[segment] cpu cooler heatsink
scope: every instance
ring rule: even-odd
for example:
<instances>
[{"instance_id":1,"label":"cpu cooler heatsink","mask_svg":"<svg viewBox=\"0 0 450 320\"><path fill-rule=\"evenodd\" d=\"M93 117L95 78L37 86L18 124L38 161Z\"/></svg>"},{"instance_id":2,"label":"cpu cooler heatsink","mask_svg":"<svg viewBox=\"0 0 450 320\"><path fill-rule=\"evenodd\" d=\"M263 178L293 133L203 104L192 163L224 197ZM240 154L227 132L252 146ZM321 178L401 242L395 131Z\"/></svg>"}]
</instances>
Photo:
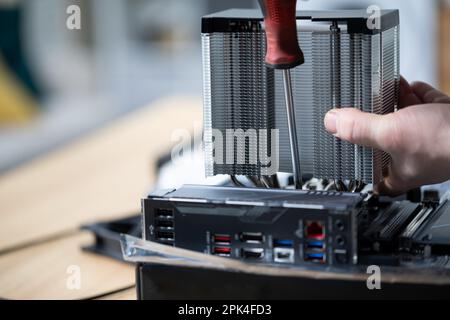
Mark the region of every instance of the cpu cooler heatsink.
<instances>
[{"instance_id":1,"label":"cpu cooler heatsink","mask_svg":"<svg viewBox=\"0 0 450 320\"><path fill-rule=\"evenodd\" d=\"M350 107L377 114L387 114L395 111L397 106L399 81L399 15L397 10L381 11L379 19L373 26L366 11L354 10L350 11L325 11L299 12L297 18L300 44L305 56L305 64L293 70L292 76L297 129L301 163L301 172L322 179L351 180L374 184L382 179L382 173L389 163L389 156L381 151L353 145L342 141L328 134L324 127L323 120L326 113L333 108ZM279 153L278 172L292 172L282 76L278 72L266 67L264 61L266 49L262 18L257 10L229 10L204 17L202 23L202 36L204 83L204 135L207 176L220 174L261 176L264 165L260 163L218 162L216 156L218 151L213 132L217 130L223 133L223 143L219 146L221 154L226 154L227 142L233 146L233 159L249 159L255 152L254 147L247 142L244 148L238 148L234 143L235 137L225 134L226 130L254 130L268 133L269 137L257 145L259 154L273 155L275 151L270 136L274 129L278 130L278 140L277 149Z\"/></svg>"}]
</instances>

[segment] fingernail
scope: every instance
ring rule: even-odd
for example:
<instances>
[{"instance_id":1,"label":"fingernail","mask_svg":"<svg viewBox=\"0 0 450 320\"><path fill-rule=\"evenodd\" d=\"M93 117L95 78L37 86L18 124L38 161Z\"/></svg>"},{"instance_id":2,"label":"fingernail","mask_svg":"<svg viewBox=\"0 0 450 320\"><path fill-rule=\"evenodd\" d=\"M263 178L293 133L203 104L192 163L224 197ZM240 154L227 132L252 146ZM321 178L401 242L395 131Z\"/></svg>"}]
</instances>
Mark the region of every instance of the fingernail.
<instances>
[{"instance_id":1,"label":"fingernail","mask_svg":"<svg viewBox=\"0 0 450 320\"><path fill-rule=\"evenodd\" d=\"M328 132L332 134L336 134L337 132L337 121L338 115L336 111L332 110L326 114L324 121L325 127Z\"/></svg>"}]
</instances>

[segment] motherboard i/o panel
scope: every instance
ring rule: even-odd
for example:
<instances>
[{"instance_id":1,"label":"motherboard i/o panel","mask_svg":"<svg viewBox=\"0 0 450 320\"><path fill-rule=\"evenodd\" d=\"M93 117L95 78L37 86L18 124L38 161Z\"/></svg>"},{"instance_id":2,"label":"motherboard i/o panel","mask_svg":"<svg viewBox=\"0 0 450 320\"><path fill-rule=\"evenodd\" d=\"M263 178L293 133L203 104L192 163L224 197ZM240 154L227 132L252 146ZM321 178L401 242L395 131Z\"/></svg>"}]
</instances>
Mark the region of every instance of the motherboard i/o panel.
<instances>
[{"instance_id":1,"label":"motherboard i/o panel","mask_svg":"<svg viewBox=\"0 0 450 320\"><path fill-rule=\"evenodd\" d=\"M331 192L321 192L263 189L191 186L186 186L177 190L155 193L143 200L144 220L144 233L145 239L209 254L260 263L269 263L291 265L326 265L355 264L357 260L357 215L362 210L363 196L358 194Z\"/></svg>"}]
</instances>

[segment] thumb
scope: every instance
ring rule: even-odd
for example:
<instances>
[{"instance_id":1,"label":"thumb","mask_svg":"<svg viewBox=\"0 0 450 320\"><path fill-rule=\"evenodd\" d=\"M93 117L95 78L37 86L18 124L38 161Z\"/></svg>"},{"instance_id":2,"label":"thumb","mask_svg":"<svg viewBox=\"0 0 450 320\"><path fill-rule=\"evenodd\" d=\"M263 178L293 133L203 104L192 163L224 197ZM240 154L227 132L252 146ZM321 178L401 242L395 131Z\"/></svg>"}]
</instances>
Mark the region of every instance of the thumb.
<instances>
[{"instance_id":1,"label":"thumb","mask_svg":"<svg viewBox=\"0 0 450 320\"><path fill-rule=\"evenodd\" d=\"M338 138L358 145L389 151L391 145L390 143L395 137L394 132L395 126L393 119L392 114L384 115L378 115L370 113L366 113L354 108L343 108L341 109L334 109L328 112L325 117L324 122L326 130Z\"/></svg>"}]
</instances>

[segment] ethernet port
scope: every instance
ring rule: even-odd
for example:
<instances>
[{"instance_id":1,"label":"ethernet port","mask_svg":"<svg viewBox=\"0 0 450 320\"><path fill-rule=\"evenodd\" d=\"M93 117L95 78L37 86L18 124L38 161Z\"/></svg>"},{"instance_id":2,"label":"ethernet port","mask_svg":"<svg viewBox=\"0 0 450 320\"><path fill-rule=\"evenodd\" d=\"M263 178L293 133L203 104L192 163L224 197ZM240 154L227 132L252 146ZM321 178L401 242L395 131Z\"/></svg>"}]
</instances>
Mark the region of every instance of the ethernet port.
<instances>
[{"instance_id":1,"label":"ethernet port","mask_svg":"<svg viewBox=\"0 0 450 320\"><path fill-rule=\"evenodd\" d=\"M323 240L325 237L325 227L323 222L315 221L309 221L311 222L307 222L305 230L305 235L307 239Z\"/></svg>"}]
</instances>

